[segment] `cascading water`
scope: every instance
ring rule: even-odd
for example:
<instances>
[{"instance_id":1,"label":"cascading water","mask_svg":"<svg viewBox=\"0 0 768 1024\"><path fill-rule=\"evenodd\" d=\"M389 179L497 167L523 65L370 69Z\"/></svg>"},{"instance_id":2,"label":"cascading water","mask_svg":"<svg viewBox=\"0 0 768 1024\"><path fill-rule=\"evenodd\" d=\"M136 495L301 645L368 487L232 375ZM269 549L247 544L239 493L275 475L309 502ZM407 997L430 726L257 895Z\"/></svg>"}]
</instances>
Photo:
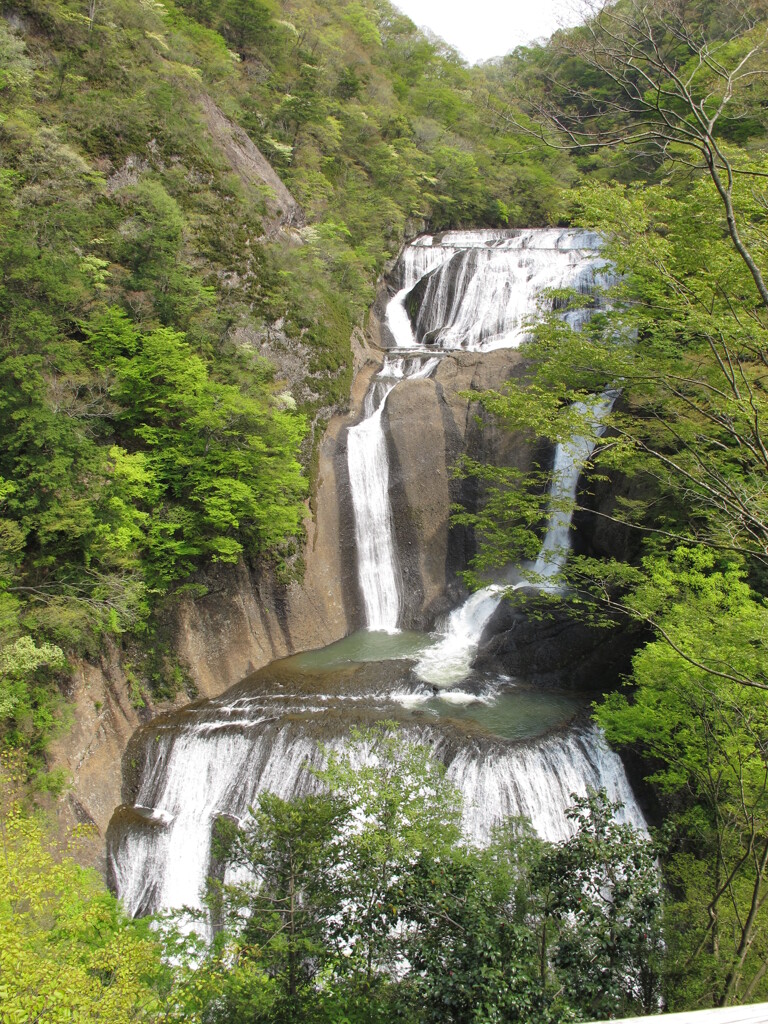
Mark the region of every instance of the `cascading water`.
<instances>
[{"instance_id":1,"label":"cascading water","mask_svg":"<svg viewBox=\"0 0 768 1024\"><path fill-rule=\"evenodd\" d=\"M420 301L412 325L416 343L434 345L444 351L458 348L473 351L487 351L502 347L516 347L528 335L530 323L546 290L567 288L586 293L594 292L594 272L605 267L605 261L598 256L600 238L592 232L546 229L528 231L448 232L440 236L419 238L411 248L432 250L437 246L446 256L430 264L424 257L412 257L415 266L429 266L428 271L419 277ZM581 321L581 310L564 311L565 318L575 326Z\"/></svg>"},{"instance_id":2,"label":"cascading water","mask_svg":"<svg viewBox=\"0 0 768 1024\"><path fill-rule=\"evenodd\" d=\"M389 472L385 435L380 424L387 396L395 385L395 380L385 383L377 379L366 397L366 411L372 410L362 422L349 430L347 439L348 469L355 521L358 580L365 605L366 623L369 629L390 631L397 628L400 608L400 593L399 572L389 498Z\"/></svg>"},{"instance_id":3,"label":"cascading water","mask_svg":"<svg viewBox=\"0 0 768 1024\"><path fill-rule=\"evenodd\" d=\"M351 497L354 511L358 580L365 607L367 629L390 631L397 629L400 613L400 577L389 496L389 467L382 418L387 398L399 380L428 377L438 362L435 358L386 359L381 371L374 379L365 398L363 420L347 432L347 458Z\"/></svg>"},{"instance_id":4,"label":"cascading water","mask_svg":"<svg viewBox=\"0 0 768 1024\"><path fill-rule=\"evenodd\" d=\"M387 305L386 320L397 349L414 350L419 340L428 342L432 358L398 360L399 373L393 372L395 364L390 358L374 379L365 400L363 420L348 432L348 468L355 525L358 578L368 629L392 631L398 627L401 609L400 576L389 496L389 468L382 420L386 399L398 380L429 376L443 353L459 348L475 352L518 345L527 336L528 326L546 289L571 287L586 293L593 287L594 272L605 264L597 254L599 239L591 232L537 230L527 231L448 232L438 236L423 236L405 248L399 263L401 287ZM424 286L417 313L412 317L406 306L415 288Z\"/></svg>"},{"instance_id":5,"label":"cascading water","mask_svg":"<svg viewBox=\"0 0 768 1024\"><path fill-rule=\"evenodd\" d=\"M641 827L644 823L619 759L586 718L589 697L542 692L497 677L476 679L460 689L435 691L433 683L464 680L483 627L501 599L502 587L481 590L453 612L442 639L398 632L402 602L399 567L388 492L389 472L383 416L390 393L402 381L431 375L445 352L458 348L480 351L521 342L545 288L572 287L588 292L595 268L601 266L596 236L572 231L454 232L420 238L405 249L399 264L400 288L388 305L387 322L396 345L366 395L363 420L348 432L348 461L360 583L368 629L320 652L303 654L268 667L215 700L200 703L152 722L135 735L126 754L125 804L114 813L107 838L111 882L132 915L178 906L198 906L205 877L216 868L211 851L212 831L219 816L242 817L263 791L288 797L309 791L317 783L308 768L321 762L322 747L341 748L352 725L395 720L410 739L428 743L462 793L465 834L473 842L486 842L493 826L506 815L526 815L543 837L555 841L569 835L573 826L565 814L573 795L604 786L611 799L624 802L623 817ZM592 452L588 441L577 437L557 450L550 498L550 521L538 560L528 575L542 587L552 586L568 552L570 519L565 510L576 491L579 469ZM609 409L612 396L605 395L584 411L598 421ZM582 312L562 314L576 327Z\"/></svg>"},{"instance_id":6,"label":"cascading water","mask_svg":"<svg viewBox=\"0 0 768 1024\"><path fill-rule=\"evenodd\" d=\"M385 321L392 335L397 348L414 348L417 344L405 304L409 294L419 280L449 258L449 252L439 246L414 244L406 247L401 256L399 264L402 285L387 306Z\"/></svg>"},{"instance_id":7,"label":"cascading water","mask_svg":"<svg viewBox=\"0 0 768 1024\"><path fill-rule=\"evenodd\" d=\"M340 749L345 739L336 715L348 714L355 692L310 693L304 685L301 696L279 692L247 692L243 686L237 699L226 695L188 714L182 712L151 724L135 737L129 752L139 777L133 805L117 810L109 829L109 872L113 884L132 916L165 907L199 907L202 888L211 868L212 826L220 816L243 818L262 792L270 791L285 798L317 788L309 767L321 765L323 758L308 714L325 715L324 745ZM645 824L617 755L608 749L595 726L582 726L531 743L511 744L495 739L462 736L455 728L409 722L391 693L366 694L367 720L400 717L404 733L415 741L428 743L436 756L446 764L448 778L462 792L464 831L476 843L488 842L492 828L507 815L527 816L542 837L554 842L570 835L572 827L565 814L573 793L585 795L588 787L606 789L611 799L623 801L623 818L641 827Z\"/></svg>"},{"instance_id":8,"label":"cascading water","mask_svg":"<svg viewBox=\"0 0 768 1024\"><path fill-rule=\"evenodd\" d=\"M557 589L556 578L564 566L570 547L570 533L573 505L582 468L594 452L596 441L589 437L577 436L556 447L549 497L550 517L542 546L532 570L512 587L493 584L474 593L460 606L451 613L437 643L427 649L416 663L416 671L420 678L438 687L451 687L462 681L468 674L484 629L507 591L525 587L541 590ZM617 396L616 392L608 391L588 404L576 402L575 409L590 421L596 434L600 434L602 420L610 411Z\"/></svg>"}]
</instances>

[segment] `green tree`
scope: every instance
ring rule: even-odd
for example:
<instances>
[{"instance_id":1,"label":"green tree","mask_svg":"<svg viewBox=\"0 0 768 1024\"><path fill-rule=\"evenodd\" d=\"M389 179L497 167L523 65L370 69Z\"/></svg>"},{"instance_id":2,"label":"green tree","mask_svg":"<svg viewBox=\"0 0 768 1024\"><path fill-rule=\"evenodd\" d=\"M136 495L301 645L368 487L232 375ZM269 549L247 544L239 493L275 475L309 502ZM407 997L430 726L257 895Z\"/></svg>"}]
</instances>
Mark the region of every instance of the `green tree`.
<instances>
[{"instance_id":1,"label":"green tree","mask_svg":"<svg viewBox=\"0 0 768 1024\"><path fill-rule=\"evenodd\" d=\"M658 586L655 600L665 607L662 620L666 632L697 653L698 669L662 639L645 646L634 658L635 694L611 693L597 714L613 744L630 744L643 751L655 767L650 779L670 805L670 840L662 861L670 893L667 909L666 989L671 1007L722 1005L752 1001L765 996L765 907L768 884L766 730L765 695L759 690L712 674L707 667L716 664L744 667L747 659L762 663L767 611L765 601L757 604L739 569L704 549L678 553L673 575L665 560L647 587Z\"/></svg>"},{"instance_id":2,"label":"green tree","mask_svg":"<svg viewBox=\"0 0 768 1024\"><path fill-rule=\"evenodd\" d=\"M339 878L340 899L345 910L335 930L335 939L345 951L336 967L365 992L372 988L383 973L393 969L403 953L399 939L406 937L397 927L400 920L402 881L423 858L450 857L453 849L460 841L460 800L454 788L445 780L445 770L426 746L410 743L388 723L367 731L354 729L342 752L328 751L328 764L317 776L331 791L345 801L355 812L343 838L343 853L346 869Z\"/></svg>"},{"instance_id":3,"label":"green tree","mask_svg":"<svg viewBox=\"0 0 768 1024\"><path fill-rule=\"evenodd\" d=\"M277 8L268 0L228 0L224 8L222 28L226 39L240 51L244 53L256 49L269 50L275 33L274 19Z\"/></svg>"},{"instance_id":4,"label":"green tree","mask_svg":"<svg viewBox=\"0 0 768 1024\"><path fill-rule=\"evenodd\" d=\"M400 878L398 902L406 933L405 954L411 969L398 987L397 1002L407 1008L414 1020L460 1024L525 1021L535 1024L561 1019L562 1000L555 1009L540 975L536 934L519 901L520 879L516 878L516 891L511 890L508 866L511 851L498 845L490 854L462 847L446 855L425 854ZM533 864L533 859L525 864L526 875Z\"/></svg>"},{"instance_id":5,"label":"green tree","mask_svg":"<svg viewBox=\"0 0 768 1024\"><path fill-rule=\"evenodd\" d=\"M522 1019L537 1024L649 1009L658 1006L658 962L660 955L660 882L650 841L632 827L614 821L618 809L600 793L573 804L574 838L552 847L540 840L522 819L503 822L487 850L463 843L458 825L460 801L428 747L407 742L389 723L355 733L346 750L329 754L328 764L316 773L330 792L288 801L264 794L245 824L219 823L217 880L210 880L207 902L221 931L195 982L182 985L185 1012L217 1020L278 1022L297 1018L322 1022L448 1021L457 1024L511 1024Z\"/></svg>"},{"instance_id":6,"label":"green tree","mask_svg":"<svg viewBox=\"0 0 768 1024\"><path fill-rule=\"evenodd\" d=\"M279 408L270 399L268 368L255 378L252 394L245 395L238 387L212 380L206 362L192 352L183 335L168 329L159 329L138 339L129 331L125 354L116 358L112 396L122 410L116 418L129 446L143 453L149 507L156 513L147 527L147 549L154 581L163 585L189 572L194 559L204 554L220 561L235 561L246 545L252 553L267 551L299 533L303 511L301 501L306 487L296 455L303 431L302 417ZM111 320L91 331L90 341L97 351L116 345Z\"/></svg>"},{"instance_id":7,"label":"green tree","mask_svg":"<svg viewBox=\"0 0 768 1024\"><path fill-rule=\"evenodd\" d=\"M312 982L322 972L333 950L328 941L329 920L341 910L335 880L341 869L341 855L338 837L348 818L348 807L337 799L326 795L304 797L287 802L271 794L263 794L244 825L236 827L221 822L217 838L218 855L230 868L245 870L250 880L233 884L210 883L207 899L215 917L238 933L238 959L234 979L213 1019L228 1021L252 1020L253 998L263 999L264 989L273 991L268 1020L289 1022L298 1018L311 1019L315 991Z\"/></svg>"},{"instance_id":8,"label":"green tree","mask_svg":"<svg viewBox=\"0 0 768 1024\"><path fill-rule=\"evenodd\" d=\"M126 1024L130 1021L155 1020L162 1005L167 978L160 956L160 946L144 924L127 921L114 898L105 889L95 870L83 870L39 818L24 811L21 798L24 773L13 759L0 754L0 780L2 784L2 820L0 830L0 1020L5 1024L38 1019L77 1024Z\"/></svg>"},{"instance_id":9,"label":"green tree","mask_svg":"<svg viewBox=\"0 0 768 1024\"><path fill-rule=\"evenodd\" d=\"M619 4L586 3L586 26L561 36L554 50L562 47L560 58L550 62L545 88L534 90L525 103L534 120L517 128L547 140L551 145L581 151L618 146L635 147L645 154L651 153L658 165L676 160L706 174L716 190L730 241L747 269L764 308L768 310L768 293L760 258L741 228L737 197L739 176L755 176L755 171L730 144L734 137L765 136L766 125L759 108L764 105L768 50L764 30L765 8L752 0L732 0L724 6L707 3L694 6L669 4L663 0L625 0Z\"/></svg>"},{"instance_id":10,"label":"green tree","mask_svg":"<svg viewBox=\"0 0 768 1024\"><path fill-rule=\"evenodd\" d=\"M658 1009L661 992L661 963L664 949L661 925L661 884L652 843L635 828L615 820L618 808L610 803L603 791L575 799L567 814L577 826L575 834L546 853L537 867L539 889L546 893L546 915L555 927L547 941L552 971L569 1004L587 1019L653 1013Z\"/></svg>"},{"instance_id":11,"label":"green tree","mask_svg":"<svg viewBox=\"0 0 768 1024\"><path fill-rule=\"evenodd\" d=\"M38 646L30 636L23 636L0 647L0 740L16 745L23 745L38 753L55 727L59 702L53 691L43 683L39 669L62 669L66 667L66 660L61 649L55 645L44 643Z\"/></svg>"}]
</instances>

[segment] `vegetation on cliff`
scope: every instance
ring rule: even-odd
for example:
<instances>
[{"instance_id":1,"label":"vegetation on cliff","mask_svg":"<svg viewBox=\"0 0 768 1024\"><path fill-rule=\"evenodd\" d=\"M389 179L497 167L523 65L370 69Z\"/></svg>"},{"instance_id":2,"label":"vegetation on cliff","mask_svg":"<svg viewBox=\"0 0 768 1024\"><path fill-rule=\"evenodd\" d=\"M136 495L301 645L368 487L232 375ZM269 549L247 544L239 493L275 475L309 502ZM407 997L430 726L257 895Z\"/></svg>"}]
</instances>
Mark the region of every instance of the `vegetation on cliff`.
<instances>
[{"instance_id":1,"label":"vegetation on cliff","mask_svg":"<svg viewBox=\"0 0 768 1024\"><path fill-rule=\"evenodd\" d=\"M3 5L0 20L0 234L2 365L0 392L0 550L2 558L0 728L5 738L39 752L56 717L55 674L65 672L61 657L13 658L16 643L95 657L106 641L130 647L138 686L165 692L178 685L179 674L158 624L170 600L200 588L198 570L208 561L267 558L288 572L301 530L312 449L327 414L346 403L351 376L350 337L373 300L375 278L409 232L458 224L543 222L559 214L557 183L568 181L567 161L513 143L508 135L491 130L481 115L488 83L438 40L429 40L388 3L234 0L227 3L22 0ZM301 207L276 183L252 142L258 143Z\"/></svg>"},{"instance_id":2,"label":"vegetation on cliff","mask_svg":"<svg viewBox=\"0 0 768 1024\"><path fill-rule=\"evenodd\" d=\"M585 548L567 564L563 579L573 611L610 624L623 617L641 623L651 637L635 657L628 691L612 694L596 712L610 739L643 754L671 831L663 862L668 889L667 998L672 1009L765 998L768 873L768 811L765 736L768 510L765 503L768 334L765 93L768 73L764 6L748 3L681 5L627 0L597 11L592 21L534 60L552 79L547 96L533 93L527 111L509 113L522 131L577 150L581 160L599 161L604 145L618 147L602 172L621 166L620 179L584 186L574 195L573 220L602 231L611 275L602 274L603 301L583 330L574 334L553 313L538 329L528 351L534 372L527 384L481 400L512 428L564 442L575 433L593 437L598 445L587 466L591 484L576 502L582 515L609 521L635 556L628 562ZM531 552L544 508L541 495L551 470L537 474L535 493L504 473L474 467L492 486L492 498L478 523L488 539L477 569ZM603 436L590 412L590 397L612 388L618 399ZM605 481L613 481L620 496L606 501ZM583 296L560 296L558 305L584 303ZM630 178L651 178L638 187Z\"/></svg>"}]
</instances>

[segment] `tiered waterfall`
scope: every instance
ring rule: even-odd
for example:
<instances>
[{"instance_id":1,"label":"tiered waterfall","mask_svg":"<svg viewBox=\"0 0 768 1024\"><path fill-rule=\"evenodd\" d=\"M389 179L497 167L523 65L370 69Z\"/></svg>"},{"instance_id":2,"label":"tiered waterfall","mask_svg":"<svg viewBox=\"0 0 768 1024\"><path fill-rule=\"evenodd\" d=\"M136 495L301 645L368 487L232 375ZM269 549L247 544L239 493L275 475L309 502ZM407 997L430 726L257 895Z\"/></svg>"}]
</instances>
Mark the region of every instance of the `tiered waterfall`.
<instances>
[{"instance_id":1,"label":"tiered waterfall","mask_svg":"<svg viewBox=\"0 0 768 1024\"><path fill-rule=\"evenodd\" d=\"M385 409L391 394L402 382L432 375L440 361L459 348L478 353L521 344L549 288L591 290L595 269L602 266L597 237L580 231L530 231L454 232L419 238L403 251L386 319L392 346L366 397L362 420L348 430L347 465L354 519L357 579L367 631L313 655L300 655L269 666L220 697L159 718L135 734L125 758L124 805L116 811L109 829L108 855L112 882L132 915L168 907L199 905L203 883L212 866L211 836L217 817L243 817L262 791L289 797L317 785L309 768L321 760L321 746L341 747L351 725L396 719L408 737L429 744L464 797L464 826L468 839L482 843L504 815L526 815L544 838L558 841L572 829L565 813L573 793L583 795L589 787L605 787L612 799L623 801L625 819L644 824L621 762L586 716L586 699L525 689L524 682L472 673L471 661L482 631L502 597L503 587L493 585L467 599L431 635L400 634L404 596L391 507ZM528 585L550 588L569 551L570 518L558 509L576 492L580 468L592 452L588 441L576 436L555 451L550 518L536 565L519 567L518 578ZM606 392L583 410L598 426L616 396ZM577 329L585 312L561 314Z\"/></svg>"}]
</instances>

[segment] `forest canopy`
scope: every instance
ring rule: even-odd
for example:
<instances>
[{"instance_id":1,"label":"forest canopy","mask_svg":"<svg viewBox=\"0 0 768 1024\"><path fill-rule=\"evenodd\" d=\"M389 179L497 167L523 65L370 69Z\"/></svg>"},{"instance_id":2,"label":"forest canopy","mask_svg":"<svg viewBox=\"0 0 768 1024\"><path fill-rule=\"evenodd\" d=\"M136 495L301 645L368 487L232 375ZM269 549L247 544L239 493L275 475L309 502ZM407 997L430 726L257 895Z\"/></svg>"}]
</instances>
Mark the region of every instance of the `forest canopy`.
<instances>
[{"instance_id":1,"label":"forest canopy","mask_svg":"<svg viewBox=\"0 0 768 1024\"><path fill-rule=\"evenodd\" d=\"M560 443L577 434L594 440L594 452L582 467L588 478L573 507L577 523L602 522L610 543L578 543L562 574L562 602L572 613L609 628L635 626L641 641L624 690L610 694L595 712L610 741L639 755L662 808L670 839L662 861L667 891L669 1008L748 1002L765 996L768 863L765 733L768 520L765 507L768 339L766 106L768 47L764 6L747 2L680 4L658 0L593 5L588 22L528 58L516 56L523 77L537 67L545 83L503 114L520 132L571 153L596 173L571 194L571 221L598 230L605 238L593 296L556 295L526 350L533 370L525 383L477 397L508 428ZM532 551L553 470L544 465L524 487L500 470L464 465L488 482L490 499L479 517L465 515L487 538L474 567L479 574ZM592 311L581 331L571 332L558 312L570 305ZM612 413L599 424L591 411L596 396L608 390L615 399Z\"/></svg>"}]
</instances>

